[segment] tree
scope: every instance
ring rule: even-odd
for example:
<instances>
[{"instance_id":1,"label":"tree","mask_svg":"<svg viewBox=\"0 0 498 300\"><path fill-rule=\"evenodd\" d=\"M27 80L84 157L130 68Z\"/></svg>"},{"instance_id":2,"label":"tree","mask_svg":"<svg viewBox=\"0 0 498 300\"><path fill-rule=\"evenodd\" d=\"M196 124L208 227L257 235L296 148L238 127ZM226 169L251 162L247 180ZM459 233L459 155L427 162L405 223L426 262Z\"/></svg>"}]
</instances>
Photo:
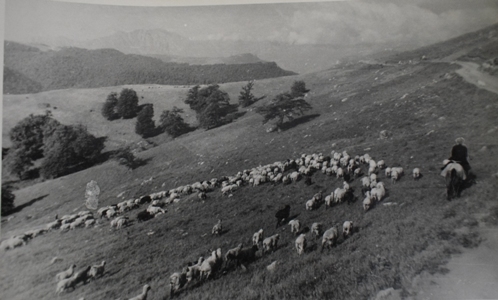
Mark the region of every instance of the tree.
<instances>
[{"instance_id":1,"label":"tree","mask_svg":"<svg viewBox=\"0 0 498 300\"><path fill-rule=\"evenodd\" d=\"M111 159L112 159L116 160L119 164L123 165L131 169L133 169L145 163L145 161L136 157L131 150L130 147L124 147L126 148L121 148L116 151L111 155Z\"/></svg>"},{"instance_id":2,"label":"tree","mask_svg":"<svg viewBox=\"0 0 498 300\"><path fill-rule=\"evenodd\" d=\"M303 81L295 81L292 86L290 94L292 98L300 98L306 96L304 95L310 91L311 90L307 89L306 90L305 82Z\"/></svg>"},{"instance_id":3,"label":"tree","mask_svg":"<svg viewBox=\"0 0 498 300\"><path fill-rule=\"evenodd\" d=\"M285 119L292 121L296 116L300 116L313 107L302 98L293 98L290 93L281 93L276 96L268 105L259 107L255 111L260 114L264 117L263 124L265 124L271 120L277 119L276 125L279 127L282 125Z\"/></svg>"},{"instance_id":4,"label":"tree","mask_svg":"<svg viewBox=\"0 0 498 300\"><path fill-rule=\"evenodd\" d=\"M189 105L196 113L196 117L199 122L199 126L206 129L210 129L222 125L225 121L224 116L237 110L236 106L230 105L230 99L228 94L220 89L218 85L214 84L201 89L197 86L189 90L185 103Z\"/></svg>"},{"instance_id":5,"label":"tree","mask_svg":"<svg viewBox=\"0 0 498 300\"><path fill-rule=\"evenodd\" d=\"M86 166L93 164L100 154L104 147L104 139L99 139L92 135L82 126L73 126L59 125L53 133L44 139L44 159L40 168L40 174L45 178L53 178L67 174L81 169Z\"/></svg>"},{"instance_id":6,"label":"tree","mask_svg":"<svg viewBox=\"0 0 498 300\"><path fill-rule=\"evenodd\" d=\"M113 120L117 118L118 116L116 112L116 107L118 103L118 99L117 94L116 92L111 92L107 97L107 98L102 108L102 115L108 120Z\"/></svg>"},{"instance_id":7,"label":"tree","mask_svg":"<svg viewBox=\"0 0 498 300\"><path fill-rule=\"evenodd\" d=\"M238 100L239 98L239 105L242 107L246 107L254 103L255 102L255 98L253 94L251 92L253 88L253 81L249 81L246 86L242 87L242 92L241 90Z\"/></svg>"},{"instance_id":8,"label":"tree","mask_svg":"<svg viewBox=\"0 0 498 300\"><path fill-rule=\"evenodd\" d=\"M5 169L11 174L15 175L21 180L25 178L28 174L29 170L33 165L33 161L28 155L25 148L15 148L10 150L5 158L4 163Z\"/></svg>"},{"instance_id":9,"label":"tree","mask_svg":"<svg viewBox=\"0 0 498 300\"><path fill-rule=\"evenodd\" d=\"M161 114L160 119L160 126L162 130L166 132L173 137L177 137L185 133L190 132L191 128L183 119L180 114L184 112L183 110L176 107L176 106L171 110L166 110Z\"/></svg>"},{"instance_id":10,"label":"tree","mask_svg":"<svg viewBox=\"0 0 498 300\"><path fill-rule=\"evenodd\" d=\"M59 122L51 117L51 114L48 110L45 115L35 115L31 114L19 122L10 130L9 135L11 141L13 145L12 149L23 149L23 152L16 152L19 154L21 153L33 161L43 157L43 140L46 135L50 135L56 127L60 125Z\"/></svg>"},{"instance_id":11,"label":"tree","mask_svg":"<svg viewBox=\"0 0 498 300\"><path fill-rule=\"evenodd\" d=\"M120 93L116 107L116 110L119 117L126 119L133 118L137 115L138 107L138 97L136 92L132 89L124 88Z\"/></svg>"},{"instance_id":12,"label":"tree","mask_svg":"<svg viewBox=\"0 0 498 300\"><path fill-rule=\"evenodd\" d=\"M154 135L156 129L155 126L154 120L152 119L154 114L153 108L153 104L146 104L139 113L137 117L137 119L135 127L135 132L145 138Z\"/></svg>"},{"instance_id":13,"label":"tree","mask_svg":"<svg viewBox=\"0 0 498 300\"><path fill-rule=\"evenodd\" d=\"M11 212L14 208L14 204L15 196L12 192L10 187L2 185L1 194L1 215L4 216Z\"/></svg>"}]
</instances>

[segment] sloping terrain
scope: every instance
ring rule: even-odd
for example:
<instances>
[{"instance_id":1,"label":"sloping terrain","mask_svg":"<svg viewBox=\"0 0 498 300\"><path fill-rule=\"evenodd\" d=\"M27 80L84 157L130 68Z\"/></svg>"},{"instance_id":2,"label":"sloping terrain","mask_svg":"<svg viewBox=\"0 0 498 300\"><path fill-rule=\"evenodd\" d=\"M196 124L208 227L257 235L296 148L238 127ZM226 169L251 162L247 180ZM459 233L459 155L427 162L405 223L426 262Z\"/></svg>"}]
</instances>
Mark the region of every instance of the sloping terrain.
<instances>
[{"instance_id":1,"label":"sloping terrain","mask_svg":"<svg viewBox=\"0 0 498 300\"><path fill-rule=\"evenodd\" d=\"M52 50L42 51L37 48L13 42L5 42L4 66L12 72L5 72L5 79L4 94L13 94L26 91L31 85L30 92L34 92L72 88L89 88L133 84L199 84L231 82L293 75L295 73L281 69L275 62L269 62L247 63L234 65L219 64L211 65L193 65L173 63L167 63L155 58L139 55L125 54L113 49L102 49L90 50L78 48L63 48L57 51ZM10 77L19 74L28 79L20 80ZM27 80L33 81L29 86L24 85Z\"/></svg>"},{"instance_id":2,"label":"sloping terrain","mask_svg":"<svg viewBox=\"0 0 498 300\"><path fill-rule=\"evenodd\" d=\"M401 289L404 296L416 295L411 280L423 271L434 273L446 271L444 264L451 255L479 243L475 213L486 213L498 191L494 174L498 171L496 135L498 115L498 95L467 82L455 72L461 67L447 62L422 61L409 64L350 64L318 73L256 81L254 94L268 96L260 105L289 88L294 80L304 80L311 91L307 98L314 108L309 117L289 125L285 131L267 134L261 124L262 118L249 109L246 115L235 122L209 131L196 131L138 154L148 163L134 170L110 162L64 177L44 182L16 191L16 205L31 203L2 225L2 239L51 222L55 214L64 215L83 209L85 184L95 179L102 189L100 206L108 205L123 200L116 195L129 199L187 184L235 173L256 166L298 157L302 154L345 150L353 156L368 153L377 160L383 159L388 166L402 166L407 174L394 184L381 173L378 180L385 182L388 194L385 200L368 212L363 211L360 181L356 179L351 183L359 200L351 204L343 203L326 210L324 206L314 211L305 211L305 202L320 190L329 193L342 185L342 180L317 172L312 177L313 184L309 186L302 181L288 185L243 186L230 197L222 196L219 189L209 193L206 201L199 201L195 195L182 197L180 201L167 206L168 212L160 217L118 230L111 229L107 220L101 219L97 227L51 232L32 240L25 246L1 253L0 288L5 299L53 299L55 288L54 275L74 262L79 268L106 260L106 273L103 277L61 295L58 299L111 299L137 295L146 282L152 287L148 300L169 298L169 276L200 256L208 257L210 249L221 247L224 252L242 242L248 246L253 233L263 227L266 237L278 232L281 236L278 249L273 253L259 257L245 269L230 270L180 292L179 299L368 299L387 288ZM327 228L352 219L358 229L349 240L340 238L337 246L320 254L318 242L310 238L306 254L299 257L294 248L295 236L291 234L288 225L275 229L274 211L288 203L293 214L306 226L319 221ZM458 136L465 137L470 150L472 170L477 175L477 183L464 191L461 197L449 202L445 198L444 178L439 175L439 168ZM68 100L89 93L103 100L112 88L99 90L71 90L31 95L13 96L20 100L39 97ZM74 117L103 101L83 104L84 96L68 103L82 105L81 109L76 107L58 108L53 112L56 118L64 118L56 111L71 111ZM235 99L244 82L220 85ZM211 228L221 217L226 232L218 237L211 236ZM415 167L421 168L423 176L418 182L412 179L409 172ZM157 86L156 91L144 97L145 101L155 95L174 88ZM268 272L265 267L275 260L279 262L274 273ZM98 110L90 122L82 115L76 120L91 123L101 117ZM4 120L11 115L5 113L16 101L4 102ZM54 256L64 258L63 263L49 264ZM389 139L379 139L380 130L387 130ZM162 105L180 105L179 97ZM138 210L126 213L134 221ZM451 55L442 45L438 45L445 54ZM40 101L32 100L31 108ZM65 122L74 123L71 116ZM89 127L95 134L98 128Z\"/></svg>"}]
</instances>

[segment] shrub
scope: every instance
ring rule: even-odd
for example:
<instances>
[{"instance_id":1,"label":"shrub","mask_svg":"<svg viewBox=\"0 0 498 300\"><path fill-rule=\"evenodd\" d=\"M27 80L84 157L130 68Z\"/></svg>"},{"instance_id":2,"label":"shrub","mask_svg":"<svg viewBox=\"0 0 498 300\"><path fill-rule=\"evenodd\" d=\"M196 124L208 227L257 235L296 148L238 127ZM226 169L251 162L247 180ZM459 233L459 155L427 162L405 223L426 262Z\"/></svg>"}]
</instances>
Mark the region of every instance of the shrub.
<instances>
[{"instance_id":1,"label":"shrub","mask_svg":"<svg viewBox=\"0 0 498 300\"><path fill-rule=\"evenodd\" d=\"M160 126L161 130L166 132L173 137L177 137L192 130L192 129L183 119L180 114L184 112L183 110L176 107L173 107L172 111L168 110L163 111L160 117Z\"/></svg>"},{"instance_id":2,"label":"shrub","mask_svg":"<svg viewBox=\"0 0 498 300\"><path fill-rule=\"evenodd\" d=\"M118 115L116 111L116 107L118 103L118 99L117 94L116 92L111 92L107 97L107 98L102 108L102 115L108 120L112 120L117 119Z\"/></svg>"}]
</instances>

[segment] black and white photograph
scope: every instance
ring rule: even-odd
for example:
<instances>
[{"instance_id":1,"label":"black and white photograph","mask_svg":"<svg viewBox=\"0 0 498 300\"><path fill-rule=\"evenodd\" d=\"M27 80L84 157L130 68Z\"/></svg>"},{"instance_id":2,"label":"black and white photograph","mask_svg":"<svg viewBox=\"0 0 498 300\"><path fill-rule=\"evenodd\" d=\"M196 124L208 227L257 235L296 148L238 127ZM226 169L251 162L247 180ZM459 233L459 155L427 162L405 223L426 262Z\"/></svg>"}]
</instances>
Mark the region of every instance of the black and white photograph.
<instances>
[{"instance_id":1,"label":"black and white photograph","mask_svg":"<svg viewBox=\"0 0 498 300\"><path fill-rule=\"evenodd\" d=\"M498 0L328 0L316 1L276 0L2 0L0 4L3 69L2 90L2 136L0 254L0 300L93 300L238 299L437 300L498 299Z\"/></svg>"}]
</instances>

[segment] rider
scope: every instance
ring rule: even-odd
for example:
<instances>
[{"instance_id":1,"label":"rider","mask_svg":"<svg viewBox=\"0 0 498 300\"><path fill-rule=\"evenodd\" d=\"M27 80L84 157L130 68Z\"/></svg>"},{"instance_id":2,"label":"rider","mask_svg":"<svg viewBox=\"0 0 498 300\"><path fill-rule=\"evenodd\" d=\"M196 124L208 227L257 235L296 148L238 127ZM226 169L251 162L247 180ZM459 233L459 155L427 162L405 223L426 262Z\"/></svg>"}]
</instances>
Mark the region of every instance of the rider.
<instances>
[{"instance_id":1,"label":"rider","mask_svg":"<svg viewBox=\"0 0 498 300\"><path fill-rule=\"evenodd\" d=\"M465 171L466 175L468 175L470 169L471 169L470 165L468 161L468 152L467 147L463 144L465 140L461 137L460 137L455 140L456 144L452 149L451 152L451 156L449 159L457 162L462 166Z\"/></svg>"}]
</instances>

